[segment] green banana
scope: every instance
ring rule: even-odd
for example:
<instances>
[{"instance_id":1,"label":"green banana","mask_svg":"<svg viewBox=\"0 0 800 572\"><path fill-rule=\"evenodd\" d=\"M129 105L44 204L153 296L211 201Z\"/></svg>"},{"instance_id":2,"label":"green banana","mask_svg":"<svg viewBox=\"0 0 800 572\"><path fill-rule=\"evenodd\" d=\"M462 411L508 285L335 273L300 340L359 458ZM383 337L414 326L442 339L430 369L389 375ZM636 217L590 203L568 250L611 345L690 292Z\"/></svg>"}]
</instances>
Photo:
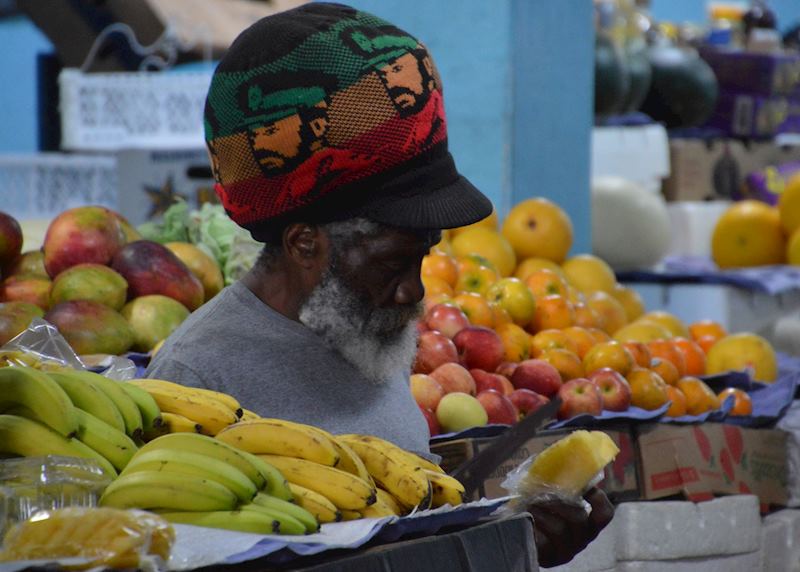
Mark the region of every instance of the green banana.
<instances>
[{"instance_id":1,"label":"green banana","mask_svg":"<svg viewBox=\"0 0 800 572\"><path fill-rule=\"evenodd\" d=\"M163 509L179 511L206 511L233 510L239 501L236 495L226 487L216 482L196 476L162 471L142 471L128 474L115 480L107 487L100 500L99 505L120 508Z\"/></svg>"},{"instance_id":2,"label":"green banana","mask_svg":"<svg viewBox=\"0 0 800 572\"><path fill-rule=\"evenodd\" d=\"M52 377L65 376L90 384L110 398L120 413L124 421L125 431L129 436L135 439L140 438L143 434L143 423L142 416L137 405L120 386L119 382L92 372L74 370L76 371L62 371L49 373Z\"/></svg>"},{"instance_id":3,"label":"green banana","mask_svg":"<svg viewBox=\"0 0 800 572\"><path fill-rule=\"evenodd\" d=\"M56 455L76 457L95 460L109 476L114 477L118 474L111 464L101 455L77 439L65 437L43 424L31 419L15 415L8 415L2 414L0 418L0 453L29 457L33 456Z\"/></svg>"},{"instance_id":4,"label":"green banana","mask_svg":"<svg viewBox=\"0 0 800 572\"><path fill-rule=\"evenodd\" d=\"M46 374L33 368L21 367L2 367L0 371L0 411L15 405L22 405L33 411L39 420L64 437L68 437L74 434L78 429L78 421L74 405L65 391Z\"/></svg>"},{"instance_id":5,"label":"green banana","mask_svg":"<svg viewBox=\"0 0 800 572\"><path fill-rule=\"evenodd\" d=\"M259 534L277 534L281 523L266 513L248 510L233 510L228 511L178 512L168 512L156 511L167 521L172 523L222 529Z\"/></svg>"},{"instance_id":6,"label":"green banana","mask_svg":"<svg viewBox=\"0 0 800 572\"><path fill-rule=\"evenodd\" d=\"M293 494L290 488L290 485L281 471L271 464L255 455L244 451L240 451L246 458L252 462L265 481L265 485L262 490L266 493L274 497L288 501L293 501Z\"/></svg>"},{"instance_id":7,"label":"green banana","mask_svg":"<svg viewBox=\"0 0 800 572\"><path fill-rule=\"evenodd\" d=\"M89 413L78 408L79 429L76 435L77 439L103 456L119 471L125 468L138 449L135 443L123 432L111 426Z\"/></svg>"},{"instance_id":8,"label":"green banana","mask_svg":"<svg viewBox=\"0 0 800 572\"><path fill-rule=\"evenodd\" d=\"M301 522L304 526L306 532L311 533L315 532L319 530L319 522L310 512L298 505L263 493L257 493L250 503L262 507L284 512Z\"/></svg>"},{"instance_id":9,"label":"green banana","mask_svg":"<svg viewBox=\"0 0 800 572\"><path fill-rule=\"evenodd\" d=\"M145 432L156 429L162 425L163 421L161 417L161 412L156 402L148 392L134 385L123 382L119 382L120 386L136 404L140 411L143 423L143 427Z\"/></svg>"},{"instance_id":10,"label":"green banana","mask_svg":"<svg viewBox=\"0 0 800 572\"><path fill-rule=\"evenodd\" d=\"M123 417L111 399L103 392L93 385L86 383L79 379L68 375L59 375L55 372L48 372L47 375L57 383L67 394L75 406L91 414L118 430L124 432L125 428Z\"/></svg>"},{"instance_id":11,"label":"green banana","mask_svg":"<svg viewBox=\"0 0 800 572\"><path fill-rule=\"evenodd\" d=\"M235 494L243 502L248 502L256 495L257 491L255 484L243 473L235 467L216 458L188 451L161 449L156 449L135 455L122 474L123 477L134 472L149 471L160 471L192 475L216 482L225 486Z\"/></svg>"},{"instance_id":12,"label":"green banana","mask_svg":"<svg viewBox=\"0 0 800 572\"><path fill-rule=\"evenodd\" d=\"M287 512L277 509L257 504L250 503L240 506L241 510L245 512L249 511L253 511L261 513L275 520L279 523L277 534L292 535L301 535L306 534L307 530L306 526L299 520Z\"/></svg>"}]
</instances>

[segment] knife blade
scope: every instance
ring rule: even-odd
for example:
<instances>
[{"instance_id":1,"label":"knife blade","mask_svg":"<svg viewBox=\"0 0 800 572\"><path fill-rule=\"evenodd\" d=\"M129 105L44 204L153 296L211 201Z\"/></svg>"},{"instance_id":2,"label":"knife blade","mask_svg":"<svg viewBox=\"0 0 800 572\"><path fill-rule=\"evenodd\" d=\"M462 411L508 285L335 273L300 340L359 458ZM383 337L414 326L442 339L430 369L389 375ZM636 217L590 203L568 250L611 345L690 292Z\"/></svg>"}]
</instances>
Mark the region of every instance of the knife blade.
<instances>
[{"instance_id":1,"label":"knife blade","mask_svg":"<svg viewBox=\"0 0 800 572\"><path fill-rule=\"evenodd\" d=\"M465 498L471 498L473 494L492 472L510 457L518 448L535 435L543 423L555 415L562 401L558 397L554 397L551 401L533 413L526 416L503 434L495 439L491 444L455 469L451 475L462 483L465 488Z\"/></svg>"}]
</instances>

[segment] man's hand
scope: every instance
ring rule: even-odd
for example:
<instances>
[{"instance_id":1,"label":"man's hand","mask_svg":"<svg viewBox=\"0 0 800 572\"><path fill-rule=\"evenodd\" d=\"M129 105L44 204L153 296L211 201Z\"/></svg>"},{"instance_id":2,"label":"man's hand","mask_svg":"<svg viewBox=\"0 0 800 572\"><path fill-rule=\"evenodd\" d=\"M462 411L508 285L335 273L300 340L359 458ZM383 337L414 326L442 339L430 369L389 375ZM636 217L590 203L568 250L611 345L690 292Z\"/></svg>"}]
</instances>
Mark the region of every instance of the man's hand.
<instances>
[{"instance_id":1,"label":"man's hand","mask_svg":"<svg viewBox=\"0 0 800 572\"><path fill-rule=\"evenodd\" d=\"M590 515L581 507L554 500L530 505L526 508L534 517L534 532L539 564L543 567L552 567L568 562L588 545L613 518L614 508L603 491L593 487L583 496L592 508Z\"/></svg>"}]
</instances>

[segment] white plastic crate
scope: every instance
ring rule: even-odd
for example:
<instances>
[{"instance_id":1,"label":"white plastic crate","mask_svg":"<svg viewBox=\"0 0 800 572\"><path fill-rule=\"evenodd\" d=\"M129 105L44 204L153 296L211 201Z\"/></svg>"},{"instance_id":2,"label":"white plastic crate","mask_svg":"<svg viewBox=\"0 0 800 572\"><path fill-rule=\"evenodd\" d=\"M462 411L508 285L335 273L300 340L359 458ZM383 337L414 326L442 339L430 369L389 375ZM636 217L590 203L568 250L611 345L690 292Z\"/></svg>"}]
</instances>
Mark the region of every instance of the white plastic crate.
<instances>
[{"instance_id":1,"label":"white plastic crate","mask_svg":"<svg viewBox=\"0 0 800 572\"><path fill-rule=\"evenodd\" d=\"M205 99L212 75L212 71L184 72L151 72L83 73L77 69L66 69L59 75L62 136L62 148L66 150L93 151L113 151L125 148L139 148L164 149L204 146L203 115Z\"/></svg>"},{"instance_id":2,"label":"white plastic crate","mask_svg":"<svg viewBox=\"0 0 800 572\"><path fill-rule=\"evenodd\" d=\"M0 155L0 209L20 220L35 219L49 219L68 208L89 204L93 204L116 208L118 199L117 161L115 157L87 155L72 155L56 153L43 153L23 155Z\"/></svg>"}]
</instances>

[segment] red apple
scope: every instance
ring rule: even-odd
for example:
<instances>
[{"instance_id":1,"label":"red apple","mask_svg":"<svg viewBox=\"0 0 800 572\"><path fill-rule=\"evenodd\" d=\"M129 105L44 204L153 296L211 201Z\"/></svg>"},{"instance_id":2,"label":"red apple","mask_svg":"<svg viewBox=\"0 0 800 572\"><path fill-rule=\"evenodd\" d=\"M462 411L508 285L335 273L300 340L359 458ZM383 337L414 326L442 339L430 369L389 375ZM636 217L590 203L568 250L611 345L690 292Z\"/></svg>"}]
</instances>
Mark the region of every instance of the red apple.
<instances>
[{"instance_id":1,"label":"red apple","mask_svg":"<svg viewBox=\"0 0 800 572\"><path fill-rule=\"evenodd\" d=\"M489 389L478 394L477 398L487 413L489 423L510 425L516 423L519 418L519 412L517 408L510 399L500 392L493 389Z\"/></svg>"},{"instance_id":2,"label":"red apple","mask_svg":"<svg viewBox=\"0 0 800 572\"><path fill-rule=\"evenodd\" d=\"M556 394L562 385L561 375L555 367L548 362L540 359L531 359L520 362L511 378L511 383L518 389L525 388L550 398Z\"/></svg>"},{"instance_id":3,"label":"red apple","mask_svg":"<svg viewBox=\"0 0 800 572\"><path fill-rule=\"evenodd\" d=\"M585 378L576 378L565 383L558 392L558 394L562 401L558 414L558 419L567 419L580 414L584 414L599 415L602 411L602 397L598 389L593 382Z\"/></svg>"},{"instance_id":4,"label":"red apple","mask_svg":"<svg viewBox=\"0 0 800 572\"><path fill-rule=\"evenodd\" d=\"M425 332L430 331L430 330L423 320L418 320L416 323L416 328L418 335L420 335Z\"/></svg>"},{"instance_id":5,"label":"red apple","mask_svg":"<svg viewBox=\"0 0 800 572\"><path fill-rule=\"evenodd\" d=\"M495 390L501 393L505 393L504 388L503 379L500 375L487 372L481 369L475 368L470 370L470 373L475 381L476 387L476 392L479 393L491 389Z\"/></svg>"},{"instance_id":6,"label":"red apple","mask_svg":"<svg viewBox=\"0 0 800 572\"><path fill-rule=\"evenodd\" d=\"M428 425L429 431L430 436L432 437L441 433L441 428L437 419L436 414L432 410L420 407L420 409Z\"/></svg>"},{"instance_id":7,"label":"red apple","mask_svg":"<svg viewBox=\"0 0 800 572\"><path fill-rule=\"evenodd\" d=\"M435 410L440 400L446 394L441 385L431 376L424 374L415 374L410 376L410 387L412 395L417 403L420 407Z\"/></svg>"},{"instance_id":8,"label":"red apple","mask_svg":"<svg viewBox=\"0 0 800 572\"><path fill-rule=\"evenodd\" d=\"M529 414L534 412L550 401L549 398L528 389L515 389L509 396L510 401L516 406L519 412L520 418L524 417Z\"/></svg>"},{"instance_id":9,"label":"red apple","mask_svg":"<svg viewBox=\"0 0 800 572\"><path fill-rule=\"evenodd\" d=\"M451 339L460 331L470 325L467 317L458 307L450 304L441 303L433 306L426 313L424 319L426 324L429 329L438 331L447 337Z\"/></svg>"},{"instance_id":10,"label":"red apple","mask_svg":"<svg viewBox=\"0 0 800 572\"><path fill-rule=\"evenodd\" d=\"M518 365L518 362L512 362L504 361L495 369L495 373L502 375L509 379L511 378L514 372Z\"/></svg>"},{"instance_id":11,"label":"red apple","mask_svg":"<svg viewBox=\"0 0 800 572\"><path fill-rule=\"evenodd\" d=\"M503 393L508 396L512 393L515 389L513 385L509 379L504 376L500 375L500 381L503 386Z\"/></svg>"},{"instance_id":12,"label":"red apple","mask_svg":"<svg viewBox=\"0 0 800 572\"><path fill-rule=\"evenodd\" d=\"M587 376L598 389L601 395L603 404L603 409L611 411L624 411L628 409L631 403L631 390L628 381L618 372L610 368L602 368L592 372Z\"/></svg>"},{"instance_id":13,"label":"red apple","mask_svg":"<svg viewBox=\"0 0 800 572\"><path fill-rule=\"evenodd\" d=\"M417 343L417 351L413 369L414 373L421 373L426 374L431 372L444 363L458 362L458 353L456 347L450 339L436 331L427 331L420 334Z\"/></svg>"},{"instance_id":14,"label":"red apple","mask_svg":"<svg viewBox=\"0 0 800 572\"><path fill-rule=\"evenodd\" d=\"M462 364L469 369L477 368L487 371L494 371L504 358L505 352L502 340L496 332L486 327L474 326L468 326L457 333L453 339L455 344Z\"/></svg>"},{"instance_id":15,"label":"red apple","mask_svg":"<svg viewBox=\"0 0 800 572\"><path fill-rule=\"evenodd\" d=\"M435 369L430 375L444 390L446 394L456 392L466 393L473 396L476 394L476 385L474 380L468 371L460 365L455 363L446 363Z\"/></svg>"}]
</instances>

